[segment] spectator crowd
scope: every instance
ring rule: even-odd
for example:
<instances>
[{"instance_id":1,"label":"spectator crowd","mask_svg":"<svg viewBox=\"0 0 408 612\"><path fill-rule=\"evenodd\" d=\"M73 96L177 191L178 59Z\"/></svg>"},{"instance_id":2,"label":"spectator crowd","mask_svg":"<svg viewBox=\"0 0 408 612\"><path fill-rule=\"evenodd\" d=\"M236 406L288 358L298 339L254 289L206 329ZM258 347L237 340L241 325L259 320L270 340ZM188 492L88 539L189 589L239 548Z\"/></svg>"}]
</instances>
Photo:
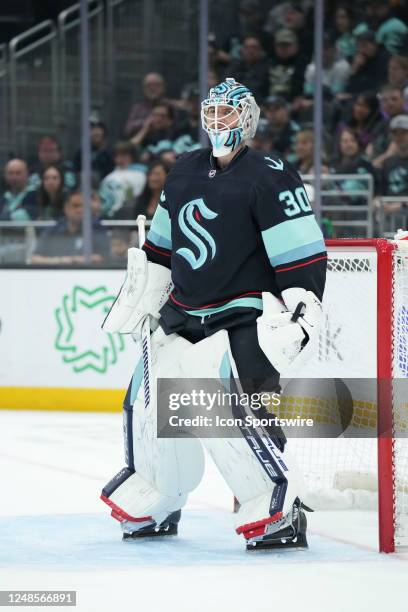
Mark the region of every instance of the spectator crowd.
<instances>
[{"instance_id":1,"label":"spectator crowd","mask_svg":"<svg viewBox=\"0 0 408 612\"><path fill-rule=\"evenodd\" d=\"M324 127L322 144L323 174L372 175L375 196L408 197L408 2L401 0L371 0L325 3L326 10L323 44L323 105ZM313 1L271 2L269 8L257 0L240 0L238 24L223 41L210 33L208 44L208 87L228 77L233 77L253 91L261 110L259 125L251 146L265 153L288 159L302 175L313 174L314 131L313 126L313 100L315 76L313 29L314 14ZM130 230L109 229L100 222L134 220L139 213L153 217L167 175L179 155L200 147L200 101L197 83L186 83L178 98L169 98L167 91L171 76L152 72L145 75L133 104L124 120L121 140L112 142L104 121L91 120L92 208L95 239L94 262L123 260L131 237ZM0 196L0 221L53 220L57 223L40 234L31 261L35 263L82 263L81 227L83 204L79 188L81 169L81 152L63 152L55 136L45 135L39 140L36 160L10 159L4 168L4 189ZM345 193L361 188L361 181L337 180L332 184ZM325 218L323 226L326 237L334 236L333 225ZM405 209L406 203L389 204L389 211ZM361 204L361 199L350 197L347 204Z\"/></svg>"}]
</instances>

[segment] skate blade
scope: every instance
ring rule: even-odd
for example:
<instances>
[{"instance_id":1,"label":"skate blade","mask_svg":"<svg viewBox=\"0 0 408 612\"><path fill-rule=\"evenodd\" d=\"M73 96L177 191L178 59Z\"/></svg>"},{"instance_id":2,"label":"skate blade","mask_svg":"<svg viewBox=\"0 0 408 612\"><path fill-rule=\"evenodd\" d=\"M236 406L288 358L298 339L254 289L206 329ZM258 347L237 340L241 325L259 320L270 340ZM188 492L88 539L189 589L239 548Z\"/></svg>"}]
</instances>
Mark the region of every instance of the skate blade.
<instances>
[{"instance_id":1,"label":"skate blade","mask_svg":"<svg viewBox=\"0 0 408 612\"><path fill-rule=\"evenodd\" d=\"M134 532L133 534L129 534L123 533L122 540L127 542L139 540L150 541L158 539L173 537L178 535L178 530L177 526L171 526L169 529L155 532L156 531L150 531L146 533Z\"/></svg>"},{"instance_id":2,"label":"skate blade","mask_svg":"<svg viewBox=\"0 0 408 612\"><path fill-rule=\"evenodd\" d=\"M299 545L295 544L287 547L287 545L277 546L276 545L267 547L256 547L251 546L251 547L246 546L246 552L250 554L266 554L286 552L294 552L307 551L309 547L304 545Z\"/></svg>"},{"instance_id":3,"label":"skate blade","mask_svg":"<svg viewBox=\"0 0 408 612\"><path fill-rule=\"evenodd\" d=\"M263 542L255 543L255 546L247 543L246 551L250 553L266 553L288 551L306 551L309 547L307 542L304 537L297 540L298 541L277 542L269 543Z\"/></svg>"},{"instance_id":4,"label":"skate blade","mask_svg":"<svg viewBox=\"0 0 408 612\"><path fill-rule=\"evenodd\" d=\"M132 537L122 537L122 541L127 543L132 542L137 542L137 541L141 542L160 541L165 539L169 539L176 538L178 534L174 533L170 534L163 533L161 534L155 535L151 535Z\"/></svg>"}]
</instances>

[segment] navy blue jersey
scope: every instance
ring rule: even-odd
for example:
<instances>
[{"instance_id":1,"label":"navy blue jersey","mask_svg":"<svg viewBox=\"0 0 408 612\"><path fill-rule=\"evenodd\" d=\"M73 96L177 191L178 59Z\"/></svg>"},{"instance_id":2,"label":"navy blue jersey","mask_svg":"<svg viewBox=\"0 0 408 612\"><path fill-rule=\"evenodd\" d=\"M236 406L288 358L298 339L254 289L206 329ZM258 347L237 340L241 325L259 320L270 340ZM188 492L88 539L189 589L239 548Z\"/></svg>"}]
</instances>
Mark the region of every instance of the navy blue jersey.
<instances>
[{"instance_id":1,"label":"navy blue jersey","mask_svg":"<svg viewBox=\"0 0 408 612\"><path fill-rule=\"evenodd\" d=\"M201 149L181 156L169 174L144 246L149 260L171 268L174 288L170 298L174 305L191 314L208 314L235 307L262 308L261 292L268 291L277 296L288 287L301 287L312 291L321 299L324 290L327 256L321 231L317 224L300 177L291 164L245 147L224 170L218 169L210 149Z\"/></svg>"}]
</instances>

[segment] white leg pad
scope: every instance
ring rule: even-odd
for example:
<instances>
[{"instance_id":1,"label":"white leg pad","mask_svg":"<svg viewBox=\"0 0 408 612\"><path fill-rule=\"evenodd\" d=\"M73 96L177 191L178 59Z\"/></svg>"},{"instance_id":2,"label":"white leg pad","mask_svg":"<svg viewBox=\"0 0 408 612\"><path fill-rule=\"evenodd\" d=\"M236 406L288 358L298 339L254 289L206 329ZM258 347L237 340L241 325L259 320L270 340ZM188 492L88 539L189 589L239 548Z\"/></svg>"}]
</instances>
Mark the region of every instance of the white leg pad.
<instances>
[{"instance_id":1,"label":"white leg pad","mask_svg":"<svg viewBox=\"0 0 408 612\"><path fill-rule=\"evenodd\" d=\"M190 343L175 334L168 336L159 328L151 335L147 334L150 341L148 353L149 370L148 385L143 374L143 368L136 368L135 396L133 406L131 431L132 435L133 467L123 469L104 489L102 498L112 509L112 515L123 523L133 526L131 531L155 521L158 525L171 513L180 509L186 503L187 493L195 488L201 480L204 472L204 454L200 441L196 439L169 439L157 437L157 377L162 375L163 370L171 364L169 372L174 376L182 377L176 369L177 357L190 347ZM146 350L144 356L147 361Z\"/></svg>"},{"instance_id":2,"label":"white leg pad","mask_svg":"<svg viewBox=\"0 0 408 612\"><path fill-rule=\"evenodd\" d=\"M202 442L211 455L221 474L241 504L241 508L237 515L237 530L244 525L268 520L273 516L288 514L296 497L302 498L303 488L302 478L287 448L282 453L267 435L265 430L245 427L241 429L242 438L204 438ZM183 355L180 368L192 377L219 378L228 379L231 375L238 380L237 370L231 353L227 331L223 330L189 347ZM237 392L243 391L238 387Z\"/></svg>"},{"instance_id":3,"label":"white leg pad","mask_svg":"<svg viewBox=\"0 0 408 612\"><path fill-rule=\"evenodd\" d=\"M187 495L180 493L173 497L165 495L143 479L139 474L134 473L117 489L110 495L109 500L113 508L115 506L125 511L122 517L132 522L138 523L140 527L153 521L159 524L171 513L181 508L186 503Z\"/></svg>"}]
</instances>

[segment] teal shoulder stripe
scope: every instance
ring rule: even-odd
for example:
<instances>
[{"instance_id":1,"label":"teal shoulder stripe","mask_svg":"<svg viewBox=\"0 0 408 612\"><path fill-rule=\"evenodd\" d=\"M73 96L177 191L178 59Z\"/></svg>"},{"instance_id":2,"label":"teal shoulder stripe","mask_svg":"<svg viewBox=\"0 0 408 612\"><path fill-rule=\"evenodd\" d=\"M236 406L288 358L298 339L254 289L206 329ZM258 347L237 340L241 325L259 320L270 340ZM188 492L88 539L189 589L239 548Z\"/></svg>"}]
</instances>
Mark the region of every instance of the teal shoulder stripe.
<instances>
[{"instance_id":1,"label":"teal shoulder stripe","mask_svg":"<svg viewBox=\"0 0 408 612\"><path fill-rule=\"evenodd\" d=\"M159 204L158 205L152 221L150 230L147 237L155 244L159 246L157 240L153 240L153 236L160 238L161 246L165 246L164 242L165 243L170 246L166 246L166 248L171 248L171 224L170 218L167 210Z\"/></svg>"},{"instance_id":2,"label":"teal shoulder stripe","mask_svg":"<svg viewBox=\"0 0 408 612\"><path fill-rule=\"evenodd\" d=\"M164 237L158 234L152 230L151 229L148 233L147 238L149 241L158 247L161 247L166 249L171 250L172 247L171 242Z\"/></svg>"},{"instance_id":3,"label":"teal shoulder stripe","mask_svg":"<svg viewBox=\"0 0 408 612\"><path fill-rule=\"evenodd\" d=\"M285 221L262 232L262 237L268 256L271 261L275 258L281 256L290 251L319 242L323 242L323 235L313 215L302 217ZM321 250L325 250L324 246Z\"/></svg>"},{"instance_id":4,"label":"teal shoulder stripe","mask_svg":"<svg viewBox=\"0 0 408 612\"><path fill-rule=\"evenodd\" d=\"M186 310L187 313L194 316L202 317L224 311L230 308L239 307L249 307L258 309L263 310L262 298L239 298L230 301L223 305L218 307L202 309L198 310Z\"/></svg>"},{"instance_id":5,"label":"teal shoulder stripe","mask_svg":"<svg viewBox=\"0 0 408 612\"><path fill-rule=\"evenodd\" d=\"M323 240L320 240L313 243L303 246L292 249L280 255L270 258L270 262L274 267L306 258L318 253L325 252L326 248Z\"/></svg>"}]
</instances>

